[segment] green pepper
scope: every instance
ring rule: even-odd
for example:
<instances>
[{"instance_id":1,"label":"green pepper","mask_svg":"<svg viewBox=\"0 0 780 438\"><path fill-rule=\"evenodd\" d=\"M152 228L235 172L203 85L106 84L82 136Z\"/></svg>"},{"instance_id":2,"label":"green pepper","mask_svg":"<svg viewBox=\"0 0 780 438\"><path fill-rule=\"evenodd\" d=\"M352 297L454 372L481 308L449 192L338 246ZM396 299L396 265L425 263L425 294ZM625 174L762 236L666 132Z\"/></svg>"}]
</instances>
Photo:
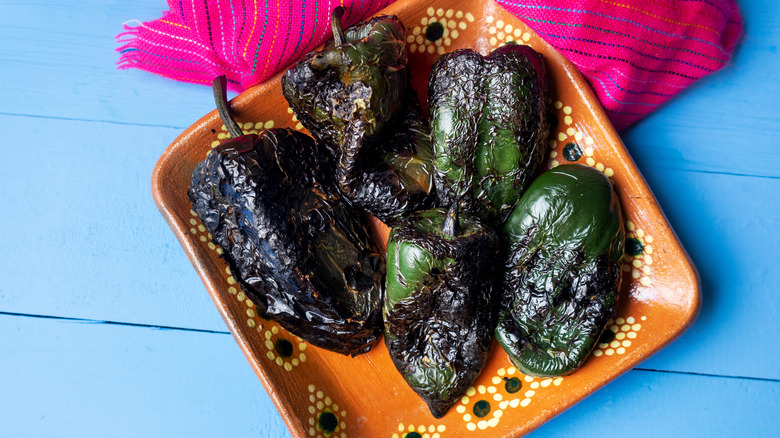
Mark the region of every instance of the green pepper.
<instances>
[{"instance_id":1,"label":"green pepper","mask_svg":"<svg viewBox=\"0 0 780 438\"><path fill-rule=\"evenodd\" d=\"M253 301L262 316L273 319L289 331L314 345L344 354L355 355L367 351L382 333L381 305L383 297L384 264L359 213L350 207L335 187L335 166L328 153L305 134L289 129L270 129L259 135L245 135L230 117L225 96L225 78L220 76L213 84L219 112L232 138L218 145L194 170L188 195L196 212L216 243L223 249L223 256L240 286Z\"/></svg>"},{"instance_id":2,"label":"green pepper","mask_svg":"<svg viewBox=\"0 0 780 438\"><path fill-rule=\"evenodd\" d=\"M439 418L460 398L477 377L484 364L491 345L496 321L498 297L495 277L496 273L494 259L498 250L498 235L476 217L464 215L458 216L456 202L448 212L442 209L427 210L413 213L403 224L392 229L389 237L387 255L386 298L384 304L385 342L393 362L406 381L425 401L434 417Z\"/></svg>"},{"instance_id":3,"label":"green pepper","mask_svg":"<svg viewBox=\"0 0 780 438\"><path fill-rule=\"evenodd\" d=\"M548 88L543 58L530 47L511 43L498 48L485 57L470 49L457 50L439 57L432 67L428 90L437 195L440 204L449 205L459 198L464 210L472 213L499 227L533 179L544 158L549 127L547 106Z\"/></svg>"},{"instance_id":4,"label":"green pepper","mask_svg":"<svg viewBox=\"0 0 780 438\"><path fill-rule=\"evenodd\" d=\"M496 334L497 339L517 368L526 374L536 376L558 376L572 373L584 363L616 309L621 278L621 260L624 250L624 234L620 205L612 184L604 174L585 165L571 164L559 166L541 175L532 183L510 215L502 231L509 251L505 271L502 302Z\"/></svg>"},{"instance_id":5,"label":"green pepper","mask_svg":"<svg viewBox=\"0 0 780 438\"><path fill-rule=\"evenodd\" d=\"M344 8L337 7L330 18L334 39L320 51L311 53L285 73L282 79L283 94L298 118L318 142L327 145L337 162L337 183L345 197L356 207L365 210L386 221L399 216L405 212L422 208L427 205L433 186L429 131L427 123L420 110L417 95L410 85L403 25L396 16L380 16L342 31L340 21Z\"/></svg>"}]
</instances>

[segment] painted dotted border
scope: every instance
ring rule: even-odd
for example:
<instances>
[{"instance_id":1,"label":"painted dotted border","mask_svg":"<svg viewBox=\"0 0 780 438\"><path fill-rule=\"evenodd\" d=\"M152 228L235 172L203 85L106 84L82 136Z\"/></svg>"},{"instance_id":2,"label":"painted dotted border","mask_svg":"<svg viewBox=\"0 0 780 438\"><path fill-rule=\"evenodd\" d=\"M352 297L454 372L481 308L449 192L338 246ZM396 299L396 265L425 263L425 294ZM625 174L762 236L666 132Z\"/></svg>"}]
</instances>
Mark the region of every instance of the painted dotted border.
<instances>
[{"instance_id":1,"label":"painted dotted border","mask_svg":"<svg viewBox=\"0 0 780 438\"><path fill-rule=\"evenodd\" d=\"M638 227L633 221L629 220L625 222L626 236L626 241L632 243L632 246L639 246L640 251L635 254L625 253L624 258L623 270L627 273L630 273L631 277L634 281L638 281L641 286L649 287L653 285L652 276L652 270L651 266L655 262L653 256L654 248L652 244L654 240L653 236L646 233L643 229Z\"/></svg>"},{"instance_id":2,"label":"painted dotted border","mask_svg":"<svg viewBox=\"0 0 780 438\"><path fill-rule=\"evenodd\" d=\"M531 38L530 32L523 32L523 30L515 27L508 23L503 22L501 19L496 20L493 16L486 17L486 22L491 25L488 29L488 33L491 35L488 40L491 46L500 47L508 43L513 42L520 44L525 44L529 42Z\"/></svg>"},{"instance_id":3,"label":"painted dotted border","mask_svg":"<svg viewBox=\"0 0 780 438\"><path fill-rule=\"evenodd\" d=\"M397 429L399 431L392 434L392 438L410 438L418 436L422 438L441 438L443 433L446 431L446 426L441 424L439 425L422 425L416 426L412 424L405 425L404 423L399 423Z\"/></svg>"},{"instance_id":4,"label":"painted dotted border","mask_svg":"<svg viewBox=\"0 0 780 438\"><path fill-rule=\"evenodd\" d=\"M463 417L461 417L469 431L483 430L496 427L507 410L530 405L534 396L540 391L551 386L560 386L564 379L563 377L549 378L535 378L521 373L513 366L506 368L499 368L491 379L492 385L480 385L469 388L454 410Z\"/></svg>"},{"instance_id":5,"label":"painted dotted border","mask_svg":"<svg viewBox=\"0 0 780 438\"><path fill-rule=\"evenodd\" d=\"M308 436L319 438L347 438L347 424L345 420L348 412L344 409L339 407L330 396L327 396L323 391L318 389L313 383L308 386L309 396L309 402L308 411L310 415L308 422L309 426L308 431Z\"/></svg>"},{"instance_id":6,"label":"painted dotted border","mask_svg":"<svg viewBox=\"0 0 780 438\"><path fill-rule=\"evenodd\" d=\"M595 357L618 355L624 354L634 343L642 326L632 315L625 318L621 317L614 320L610 319L605 330L592 354ZM647 317L643 316L638 319L645 321Z\"/></svg>"},{"instance_id":7,"label":"painted dotted border","mask_svg":"<svg viewBox=\"0 0 780 438\"><path fill-rule=\"evenodd\" d=\"M438 8L429 7L426 12L427 15L420 19L420 24L411 29L411 34L407 35L406 40L408 46L409 52L413 54L417 52L432 54L436 53L440 55L445 53L447 48L460 36L460 32L466 30L469 24L475 22L475 17L469 12L465 12L459 10ZM433 40L428 27L433 23L439 23L441 26L441 35L436 35Z\"/></svg>"},{"instance_id":8,"label":"painted dotted border","mask_svg":"<svg viewBox=\"0 0 780 438\"><path fill-rule=\"evenodd\" d=\"M266 130L274 127L275 123L272 119L267 121L248 122L242 123L237 123L244 134L259 134ZM211 131L217 134L217 139L212 141L210 144L210 150L213 149L224 141L231 138L231 136L227 131L227 127L223 124L219 130L223 131L218 133L214 130Z\"/></svg>"}]
</instances>

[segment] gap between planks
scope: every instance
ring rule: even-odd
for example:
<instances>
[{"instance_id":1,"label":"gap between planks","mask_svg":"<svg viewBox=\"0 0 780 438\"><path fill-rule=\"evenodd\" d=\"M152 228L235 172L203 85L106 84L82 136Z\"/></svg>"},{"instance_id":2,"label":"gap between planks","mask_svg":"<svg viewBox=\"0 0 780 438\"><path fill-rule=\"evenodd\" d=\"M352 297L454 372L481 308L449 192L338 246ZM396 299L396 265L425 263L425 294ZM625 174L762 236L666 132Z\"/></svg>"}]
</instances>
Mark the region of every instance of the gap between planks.
<instances>
[{"instance_id":1,"label":"gap between planks","mask_svg":"<svg viewBox=\"0 0 780 438\"><path fill-rule=\"evenodd\" d=\"M0 311L0 316L26 317L27 318L46 319L67 322L94 324L102 324L122 326L133 327L148 328L160 330L167 330L182 331L204 333L220 334L229 335L230 331L225 331L202 329L158 325L104 320L99 320L83 318L58 316L44 315L13 312Z\"/></svg>"},{"instance_id":2,"label":"gap between planks","mask_svg":"<svg viewBox=\"0 0 780 438\"><path fill-rule=\"evenodd\" d=\"M158 124L151 124L105 120L101 120L77 118L72 118L56 116L41 115L14 113L0 112L0 116L20 117L24 117L44 119L64 121L70 121L92 123L101 123L128 126L149 127L157 128L174 129L181 131L187 129L186 127ZM686 169L674 167L668 167L658 166L651 163L645 167L667 170L696 173L740 177L758 178L775 180L780 179L780 176L750 174L696 169Z\"/></svg>"},{"instance_id":3,"label":"gap between planks","mask_svg":"<svg viewBox=\"0 0 780 438\"><path fill-rule=\"evenodd\" d=\"M169 330L226 335L230 335L230 331L223 331L180 327L112 321L60 316L43 315L0 311L0 316L6 316L45 319L68 322L95 324L102 324L133 327L148 328L160 330ZM780 379L755 377L726 375L680 371L652 369L637 367L632 369L633 371L663 373L667 374L686 375L702 377L734 379L780 383Z\"/></svg>"}]
</instances>

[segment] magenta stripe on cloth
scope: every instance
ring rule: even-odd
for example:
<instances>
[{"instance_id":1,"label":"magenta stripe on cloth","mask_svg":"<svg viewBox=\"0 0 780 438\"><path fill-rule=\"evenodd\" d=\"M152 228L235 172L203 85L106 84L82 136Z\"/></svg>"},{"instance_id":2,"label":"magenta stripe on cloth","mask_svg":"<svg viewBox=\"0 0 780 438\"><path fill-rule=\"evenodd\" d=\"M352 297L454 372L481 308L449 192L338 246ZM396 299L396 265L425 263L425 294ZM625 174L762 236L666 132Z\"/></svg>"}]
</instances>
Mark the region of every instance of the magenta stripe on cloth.
<instances>
[{"instance_id":1,"label":"magenta stripe on cloth","mask_svg":"<svg viewBox=\"0 0 780 438\"><path fill-rule=\"evenodd\" d=\"M723 67L729 60L742 34L742 20L734 0L496 0L506 9L525 22L576 65L588 81L618 129L628 126L654 110L696 80ZM319 45L330 36L329 14L339 4L348 8L342 21L347 25L360 21L382 9L394 0L169 0L169 9L160 19L129 26L117 38L121 42L119 68L137 68L182 81L207 84L217 75L226 74L231 90L241 91L268 78L295 59Z\"/></svg>"},{"instance_id":2,"label":"magenta stripe on cloth","mask_svg":"<svg viewBox=\"0 0 780 438\"><path fill-rule=\"evenodd\" d=\"M497 0L508 10L523 20L576 65L587 79L618 129L628 126L652 111L684 88L703 76L721 68L727 63L742 33L741 17L733 1L723 0L694 1L666 0L588 0L581 1L560 0Z\"/></svg>"}]
</instances>

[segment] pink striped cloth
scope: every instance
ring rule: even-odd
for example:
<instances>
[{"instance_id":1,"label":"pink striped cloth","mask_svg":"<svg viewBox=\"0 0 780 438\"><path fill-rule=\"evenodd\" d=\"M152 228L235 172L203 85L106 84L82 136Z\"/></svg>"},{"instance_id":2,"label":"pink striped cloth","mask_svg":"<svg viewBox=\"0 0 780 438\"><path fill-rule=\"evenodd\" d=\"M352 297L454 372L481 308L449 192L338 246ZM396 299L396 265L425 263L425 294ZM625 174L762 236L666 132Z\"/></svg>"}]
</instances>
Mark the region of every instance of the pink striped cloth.
<instances>
[{"instance_id":1,"label":"pink striped cloth","mask_svg":"<svg viewBox=\"0 0 780 438\"><path fill-rule=\"evenodd\" d=\"M729 60L742 33L741 17L734 0L499 0L500 4L522 20L577 65L592 87L617 128L621 129L639 120L696 80L723 67ZM303 54L315 48L330 36L329 15L335 6L346 5L343 23L348 25L363 20L394 1L387 0L169 0L170 9L157 20L129 26L117 38L121 42L119 68L138 68L181 81L209 84L216 75L227 75L229 88L239 91L265 80Z\"/></svg>"}]
</instances>

